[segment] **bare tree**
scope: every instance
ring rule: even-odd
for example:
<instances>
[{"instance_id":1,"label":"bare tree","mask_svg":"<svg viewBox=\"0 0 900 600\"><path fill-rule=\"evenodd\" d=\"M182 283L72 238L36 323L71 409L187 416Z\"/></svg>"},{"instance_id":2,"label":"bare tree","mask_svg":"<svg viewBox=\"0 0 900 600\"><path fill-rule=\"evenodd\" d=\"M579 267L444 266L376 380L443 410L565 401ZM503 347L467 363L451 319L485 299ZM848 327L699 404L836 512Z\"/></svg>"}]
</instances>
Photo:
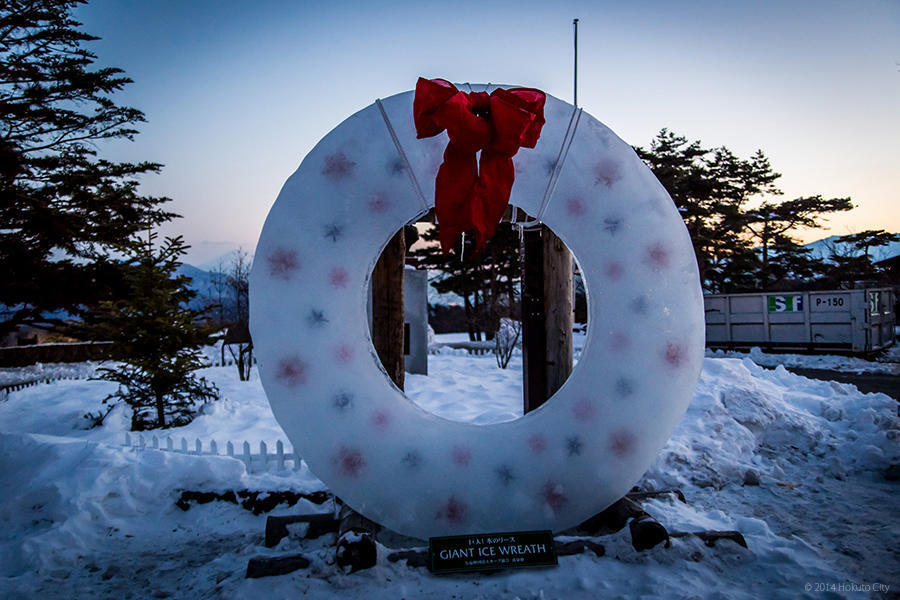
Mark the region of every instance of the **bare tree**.
<instances>
[{"instance_id":1,"label":"bare tree","mask_svg":"<svg viewBox=\"0 0 900 600\"><path fill-rule=\"evenodd\" d=\"M521 322L508 318L502 318L500 321L500 326L494 337L495 345L494 351L498 366L502 369L506 369L519 340L522 328Z\"/></svg>"},{"instance_id":2,"label":"bare tree","mask_svg":"<svg viewBox=\"0 0 900 600\"><path fill-rule=\"evenodd\" d=\"M238 369L240 381L248 381L253 360L253 346L249 331L249 277L252 264L252 257L240 247L233 255L225 277L225 285L229 302L228 309L225 313L228 325L228 331L224 340L222 352L224 361L224 351L227 347ZM234 346L238 346L236 352Z\"/></svg>"},{"instance_id":3,"label":"bare tree","mask_svg":"<svg viewBox=\"0 0 900 600\"><path fill-rule=\"evenodd\" d=\"M243 248L239 248L233 254L227 275L227 285L230 291L234 311L230 316L232 322L241 323L247 323L249 319L249 277L252 264L252 258Z\"/></svg>"}]
</instances>

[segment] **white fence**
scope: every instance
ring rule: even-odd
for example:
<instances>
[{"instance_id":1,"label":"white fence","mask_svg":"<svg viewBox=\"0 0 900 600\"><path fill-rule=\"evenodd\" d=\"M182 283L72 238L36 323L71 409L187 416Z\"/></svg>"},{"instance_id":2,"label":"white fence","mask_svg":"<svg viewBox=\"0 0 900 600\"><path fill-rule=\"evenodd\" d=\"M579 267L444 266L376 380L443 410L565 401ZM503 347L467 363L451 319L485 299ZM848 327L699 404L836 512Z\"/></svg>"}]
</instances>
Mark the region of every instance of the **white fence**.
<instances>
[{"instance_id":1,"label":"white fence","mask_svg":"<svg viewBox=\"0 0 900 600\"><path fill-rule=\"evenodd\" d=\"M286 450L282 440L277 440L274 453L270 452L265 441L260 441L258 448L259 453L252 453L250 442L244 441L240 447L240 452L236 453L235 445L229 440L225 445L224 454L220 453L220 448L215 440L209 441L206 445L197 437L192 445L183 436L177 446L171 436L167 436L161 443L159 436L153 435L148 440L141 434L134 434L126 433L124 446L140 449L152 449L198 456L227 456L241 460L245 465L248 471L255 472L263 471L273 468L279 470L292 469L297 471L300 467L301 458L291 449Z\"/></svg>"}]
</instances>

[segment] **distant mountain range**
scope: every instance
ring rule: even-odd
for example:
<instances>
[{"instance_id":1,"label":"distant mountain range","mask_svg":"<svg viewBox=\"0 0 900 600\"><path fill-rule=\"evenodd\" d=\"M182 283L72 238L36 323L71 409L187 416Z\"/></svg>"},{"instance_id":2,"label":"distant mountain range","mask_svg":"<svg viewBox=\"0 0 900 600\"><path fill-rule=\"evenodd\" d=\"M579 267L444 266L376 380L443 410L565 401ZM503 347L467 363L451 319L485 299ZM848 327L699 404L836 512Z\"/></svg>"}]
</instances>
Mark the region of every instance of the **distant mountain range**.
<instances>
[{"instance_id":1,"label":"distant mountain range","mask_svg":"<svg viewBox=\"0 0 900 600\"><path fill-rule=\"evenodd\" d=\"M829 236L829 237L806 244L805 247L812 249L814 257L827 260L834 254L842 256L853 256L862 255L863 252L854 248L848 243L839 243L835 241L841 236ZM873 262L877 262L900 255L900 242L892 242L885 246L873 247L869 249L869 254Z\"/></svg>"},{"instance_id":2,"label":"distant mountain range","mask_svg":"<svg viewBox=\"0 0 900 600\"><path fill-rule=\"evenodd\" d=\"M212 283L213 277L212 273L208 270L202 269L189 264L184 263L179 266L176 272L179 275L185 275L191 278L191 282L190 287L197 291L197 295L189 304L192 308L199 309L207 305L210 299L216 296L215 289Z\"/></svg>"}]
</instances>

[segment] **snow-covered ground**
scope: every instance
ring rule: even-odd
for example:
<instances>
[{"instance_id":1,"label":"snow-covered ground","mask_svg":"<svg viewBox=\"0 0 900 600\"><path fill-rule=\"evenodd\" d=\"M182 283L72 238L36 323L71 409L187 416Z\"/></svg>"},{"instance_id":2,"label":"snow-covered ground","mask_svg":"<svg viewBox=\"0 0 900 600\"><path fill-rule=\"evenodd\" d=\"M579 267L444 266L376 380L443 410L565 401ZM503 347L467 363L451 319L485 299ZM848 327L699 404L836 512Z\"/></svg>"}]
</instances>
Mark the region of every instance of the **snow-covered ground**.
<instances>
[{"instance_id":1,"label":"snow-covered ground","mask_svg":"<svg viewBox=\"0 0 900 600\"><path fill-rule=\"evenodd\" d=\"M774 367L781 365L786 367L827 370L851 373L876 373L900 376L900 343L895 343L873 360L850 356L810 354L775 353L765 353L759 348L752 348L749 353L718 350L707 350L707 357L749 358L755 363L761 366Z\"/></svg>"},{"instance_id":2,"label":"snow-covered ground","mask_svg":"<svg viewBox=\"0 0 900 600\"><path fill-rule=\"evenodd\" d=\"M333 541L287 539L271 551L262 546L265 519L232 504L216 501L183 511L174 505L182 491L275 490L316 491L325 487L308 469L248 473L237 459L122 447L129 420L125 408L115 409L102 427L85 431L84 413L97 410L112 383L69 379L12 392L0 404L0 598L373 598L783 598L880 597L900 590L900 531L898 482L885 480L884 470L900 461L900 422L897 402L884 394L862 394L852 385L810 379L758 366L751 358L707 357L690 410L639 485L644 489L679 487L688 503L662 499L644 502L644 507L670 530L736 529L746 537L748 550L724 539L711 548L692 538L673 539L671 547L635 552L627 529L598 539L607 553L561 557L559 568L434 577L425 570L387 561L385 548L375 569L344 575L331 561ZM521 414L521 357L514 357L507 370L498 370L493 356L474 357L451 351L430 357L430 376L407 375L407 394L430 411L453 419L482 423L508 420ZM255 371L250 382L238 382L235 367L210 367L201 373L218 384L223 399L207 406L192 424L168 432L172 437L249 443L287 441L270 411ZM299 552L312 558L312 567L283 576L256 580L243 578L249 557ZM283 513L332 509L303 503ZM759 476L759 486L743 485L748 470ZM87 375L91 365L65 367ZM56 367L44 366L45 377Z\"/></svg>"}]
</instances>

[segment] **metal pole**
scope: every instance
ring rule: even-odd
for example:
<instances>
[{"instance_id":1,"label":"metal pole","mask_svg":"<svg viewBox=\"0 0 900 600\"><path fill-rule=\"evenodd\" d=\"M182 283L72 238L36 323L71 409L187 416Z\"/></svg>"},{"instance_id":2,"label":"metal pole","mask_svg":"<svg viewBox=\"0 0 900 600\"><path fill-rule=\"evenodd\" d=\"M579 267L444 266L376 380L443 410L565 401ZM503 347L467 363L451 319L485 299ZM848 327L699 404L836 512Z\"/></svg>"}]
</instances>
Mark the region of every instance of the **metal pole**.
<instances>
[{"instance_id":1,"label":"metal pole","mask_svg":"<svg viewBox=\"0 0 900 600\"><path fill-rule=\"evenodd\" d=\"M574 31L574 84L573 103L576 108L578 104L577 99L577 77L578 69L577 71L578 35L578 23L579 19L575 18L573 21Z\"/></svg>"}]
</instances>

